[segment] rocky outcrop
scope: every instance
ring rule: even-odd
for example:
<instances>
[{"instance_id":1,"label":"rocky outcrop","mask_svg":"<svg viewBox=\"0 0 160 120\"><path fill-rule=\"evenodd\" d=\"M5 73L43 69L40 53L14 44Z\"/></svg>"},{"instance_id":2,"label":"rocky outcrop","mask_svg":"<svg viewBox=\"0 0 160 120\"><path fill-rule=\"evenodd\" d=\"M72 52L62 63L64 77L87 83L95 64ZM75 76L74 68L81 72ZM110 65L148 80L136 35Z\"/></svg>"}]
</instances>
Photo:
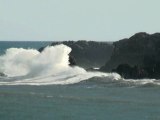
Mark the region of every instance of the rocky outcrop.
<instances>
[{"instance_id":1,"label":"rocky outcrop","mask_svg":"<svg viewBox=\"0 0 160 120\"><path fill-rule=\"evenodd\" d=\"M0 77L7 77L7 75L5 75L5 74L0 72Z\"/></svg>"},{"instance_id":2,"label":"rocky outcrop","mask_svg":"<svg viewBox=\"0 0 160 120\"><path fill-rule=\"evenodd\" d=\"M122 76L123 78L128 79L136 79L149 78L149 74L145 69L138 66L136 66L132 67L127 64L121 64L115 69L111 71L116 72Z\"/></svg>"},{"instance_id":3,"label":"rocky outcrop","mask_svg":"<svg viewBox=\"0 0 160 120\"><path fill-rule=\"evenodd\" d=\"M101 42L87 41L82 40L80 41L68 41L58 42L54 42L50 45L53 46L59 44L63 44L68 46L72 48L72 50L70 54L70 56L72 56L69 61L74 61L73 64L74 62L75 64L75 60L77 65L85 68L98 67L100 67L105 64L106 61L109 60L110 57L113 50L113 46L112 43L105 42ZM40 48L39 51L41 51L45 48ZM74 60L72 59L71 58L74 58Z\"/></svg>"},{"instance_id":4,"label":"rocky outcrop","mask_svg":"<svg viewBox=\"0 0 160 120\"><path fill-rule=\"evenodd\" d=\"M70 55L69 56L69 61L70 65L69 63L70 66L75 66L76 65L76 61L74 57Z\"/></svg>"},{"instance_id":5,"label":"rocky outcrop","mask_svg":"<svg viewBox=\"0 0 160 120\"><path fill-rule=\"evenodd\" d=\"M114 49L110 59L105 65L106 66L101 67L101 71L104 71L111 72L112 70L117 72L126 78L160 78L160 74L159 76L160 70L160 33L156 33L151 35L143 32L142 32L134 35L128 39L124 39L113 43L114 47Z\"/></svg>"}]
</instances>

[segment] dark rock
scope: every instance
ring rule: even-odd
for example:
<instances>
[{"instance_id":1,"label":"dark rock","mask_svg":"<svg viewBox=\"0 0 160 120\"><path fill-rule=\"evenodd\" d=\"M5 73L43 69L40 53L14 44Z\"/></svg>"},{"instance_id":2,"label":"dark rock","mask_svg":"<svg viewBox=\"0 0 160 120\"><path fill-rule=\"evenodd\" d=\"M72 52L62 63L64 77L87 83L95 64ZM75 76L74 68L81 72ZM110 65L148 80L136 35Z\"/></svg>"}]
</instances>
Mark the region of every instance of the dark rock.
<instances>
[{"instance_id":1,"label":"dark rock","mask_svg":"<svg viewBox=\"0 0 160 120\"><path fill-rule=\"evenodd\" d=\"M68 65L72 66L76 65L76 61L74 57L70 55L69 56L69 62L70 64Z\"/></svg>"},{"instance_id":2,"label":"dark rock","mask_svg":"<svg viewBox=\"0 0 160 120\"><path fill-rule=\"evenodd\" d=\"M0 73L0 76L2 77L6 77L8 76L3 73Z\"/></svg>"},{"instance_id":3,"label":"dark rock","mask_svg":"<svg viewBox=\"0 0 160 120\"><path fill-rule=\"evenodd\" d=\"M113 72L116 72L122 76L123 78L128 79L135 79L148 78L148 72L143 68L141 68L137 66L132 67L127 64L123 64L119 65L115 70L114 68Z\"/></svg>"},{"instance_id":4,"label":"dark rock","mask_svg":"<svg viewBox=\"0 0 160 120\"><path fill-rule=\"evenodd\" d=\"M38 51L41 52L43 51L45 47L41 47L41 49L40 47Z\"/></svg>"},{"instance_id":5,"label":"dark rock","mask_svg":"<svg viewBox=\"0 0 160 120\"><path fill-rule=\"evenodd\" d=\"M126 78L156 78L156 79L160 78L160 74L159 76L160 70L160 33L156 33L151 35L143 32L142 32L134 35L128 39L124 39L113 43L114 47L114 49L110 59L105 65L106 66L101 67L100 71L112 72L110 71L114 70Z\"/></svg>"},{"instance_id":6,"label":"dark rock","mask_svg":"<svg viewBox=\"0 0 160 120\"><path fill-rule=\"evenodd\" d=\"M70 56L72 56L76 62L77 65L85 68L98 67L98 68L105 64L106 61L109 60L110 57L113 49L113 47L112 43L105 42L101 42L89 41L79 40L81 41L68 41L58 42L54 42L50 45L53 46L59 44L63 44L68 46L73 49L72 50L70 54ZM41 51L45 48L40 48L39 51Z\"/></svg>"}]
</instances>

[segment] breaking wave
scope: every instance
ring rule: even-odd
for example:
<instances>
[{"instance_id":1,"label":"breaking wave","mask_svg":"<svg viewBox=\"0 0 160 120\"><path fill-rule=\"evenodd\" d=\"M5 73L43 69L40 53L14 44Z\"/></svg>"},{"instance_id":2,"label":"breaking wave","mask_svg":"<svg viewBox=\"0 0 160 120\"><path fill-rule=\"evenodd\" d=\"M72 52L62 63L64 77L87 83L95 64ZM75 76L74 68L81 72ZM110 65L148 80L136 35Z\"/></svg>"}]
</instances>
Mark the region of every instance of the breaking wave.
<instances>
[{"instance_id":1,"label":"breaking wave","mask_svg":"<svg viewBox=\"0 0 160 120\"><path fill-rule=\"evenodd\" d=\"M108 77L112 79L118 80L120 77L119 75L114 73L110 74L98 72L88 72L84 69L77 66L73 67L69 66L69 61L68 63L69 57L69 53L71 52L71 48L62 44L63 45L61 45L46 47L43 52L40 53L40 52L34 49L13 48L7 49L5 54L1 56L0 57L0 72L8 76L6 77L1 77L0 80L0 85L42 85L63 84L72 84L77 83L81 81L86 80L93 77Z\"/></svg>"},{"instance_id":2,"label":"breaking wave","mask_svg":"<svg viewBox=\"0 0 160 120\"><path fill-rule=\"evenodd\" d=\"M61 45L47 47L42 51L44 52L40 52L34 49L13 48L7 49L4 55L0 56L0 73L4 73L8 77L2 76L0 78L0 85L63 85L79 83L88 82L88 83L93 82L95 82L95 84L102 83L106 85L126 86L130 87L137 86L149 86L160 85L160 81L159 80L151 79L146 79L136 80L130 79L126 80L122 78L121 77L121 76L115 73L90 72L88 72L84 69L80 67L76 66L72 67L69 64L69 53L71 52L71 48L65 45L61 44Z\"/></svg>"}]
</instances>

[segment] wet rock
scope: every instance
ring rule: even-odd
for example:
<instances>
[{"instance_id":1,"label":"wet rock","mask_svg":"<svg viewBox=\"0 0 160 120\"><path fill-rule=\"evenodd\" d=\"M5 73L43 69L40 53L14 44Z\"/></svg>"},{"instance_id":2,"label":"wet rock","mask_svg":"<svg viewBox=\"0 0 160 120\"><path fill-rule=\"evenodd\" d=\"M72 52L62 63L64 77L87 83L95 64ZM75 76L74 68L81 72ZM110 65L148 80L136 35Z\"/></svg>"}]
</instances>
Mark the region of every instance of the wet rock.
<instances>
[{"instance_id":1,"label":"wet rock","mask_svg":"<svg viewBox=\"0 0 160 120\"><path fill-rule=\"evenodd\" d=\"M76 60L76 64L81 67L88 68L94 67L98 67L98 68L105 64L106 61L109 60L110 57L113 49L113 47L112 43L106 42L100 42L90 41L80 40L78 41L66 41L58 42L54 42L50 45L52 46L60 44L63 44L69 46L72 50L70 54L70 59L71 65L74 65ZM39 51L43 51L44 47L43 47L39 49ZM74 58L74 63L73 60L72 58Z\"/></svg>"},{"instance_id":2,"label":"wet rock","mask_svg":"<svg viewBox=\"0 0 160 120\"><path fill-rule=\"evenodd\" d=\"M1 78L2 77L6 77L8 75L3 74L5 73L0 73Z\"/></svg>"},{"instance_id":3,"label":"wet rock","mask_svg":"<svg viewBox=\"0 0 160 120\"><path fill-rule=\"evenodd\" d=\"M159 79L160 77L159 72L160 74L160 33L150 34L144 33L146 32L140 32L142 33L138 33L127 39L124 39L113 43L114 47L114 49L110 59L104 66L100 68L101 71L110 72L113 70L114 70L126 78L154 78Z\"/></svg>"}]
</instances>

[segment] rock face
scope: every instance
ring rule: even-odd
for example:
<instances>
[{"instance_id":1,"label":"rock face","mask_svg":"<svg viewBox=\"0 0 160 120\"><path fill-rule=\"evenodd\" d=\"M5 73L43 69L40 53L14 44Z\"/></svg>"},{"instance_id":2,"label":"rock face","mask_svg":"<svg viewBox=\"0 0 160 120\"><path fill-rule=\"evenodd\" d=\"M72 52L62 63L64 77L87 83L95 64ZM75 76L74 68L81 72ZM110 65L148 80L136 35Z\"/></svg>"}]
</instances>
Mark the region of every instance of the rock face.
<instances>
[{"instance_id":1,"label":"rock face","mask_svg":"<svg viewBox=\"0 0 160 120\"><path fill-rule=\"evenodd\" d=\"M5 75L5 74L0 72L0 76L3 77L7 77L7 75Z\"/></svg>"},{"instance_id":2,"label":"rock face","mask_svg":"<svg viewBox=\"0 0 160 120\"><path fill-rule=\"evenodd\" d=\"M136 66L132 67L127 64L121 64L115 69L111 71L116 72L122 76L123 78L128 79L136 79L149 78L149 73L143 68L138 67L140 66Z\"/></svg>"},{"instance_id":3,"label":"rock face","mask_svg":"<svg viewBox=\"0 0 160 120\"><path fill-rule=\"evenodd\" d=\"M70 55L69 58L69 62L70 64L68 65L72 66L76 65L76 61L74 57Z\"/></svg>"},{"instance_id":4,"label":"rock face","mask_svg":"<svg viewBox=\"0 0 160 120\"><path fill-rule=\"evenodd\" d=\"M156 33L151 35L146 33L142 33L142 32L134 35L128 39L124 39L113 43L114 47L114 49L110 59L105 65L106 66L101 67L101 71L106 71L108 72L115 71L122 75L125 78L135 78L133 79L140 78L160 78L160 74L159 76L160 70L160 33Z\"/></svg>"},{"instance_id":5,"label":"rock face","mask_svg":"<svg viewBox=\"0 0 160 120\"><path fill-rule=\"evenodd\" d=\"M77 65L85 68L98 67L100 67L105 64L108 59L109 61L109 59L111 55L113 50L113 46L112 43L105 42L101 42L87 41L82 40L80 41L68 41L58 42L54 42L50 45L53 46L59 44L63 44L68 46L72 48L72 52L69 55L73 57L70 57L70 62L71 60L74 64L76 60L76 62ZM40 48L39 51L42 51L43 49L44 48ZM74 60L72 59L71 58L75 58L74 59Z\"/></svg>"}]
</instances>

